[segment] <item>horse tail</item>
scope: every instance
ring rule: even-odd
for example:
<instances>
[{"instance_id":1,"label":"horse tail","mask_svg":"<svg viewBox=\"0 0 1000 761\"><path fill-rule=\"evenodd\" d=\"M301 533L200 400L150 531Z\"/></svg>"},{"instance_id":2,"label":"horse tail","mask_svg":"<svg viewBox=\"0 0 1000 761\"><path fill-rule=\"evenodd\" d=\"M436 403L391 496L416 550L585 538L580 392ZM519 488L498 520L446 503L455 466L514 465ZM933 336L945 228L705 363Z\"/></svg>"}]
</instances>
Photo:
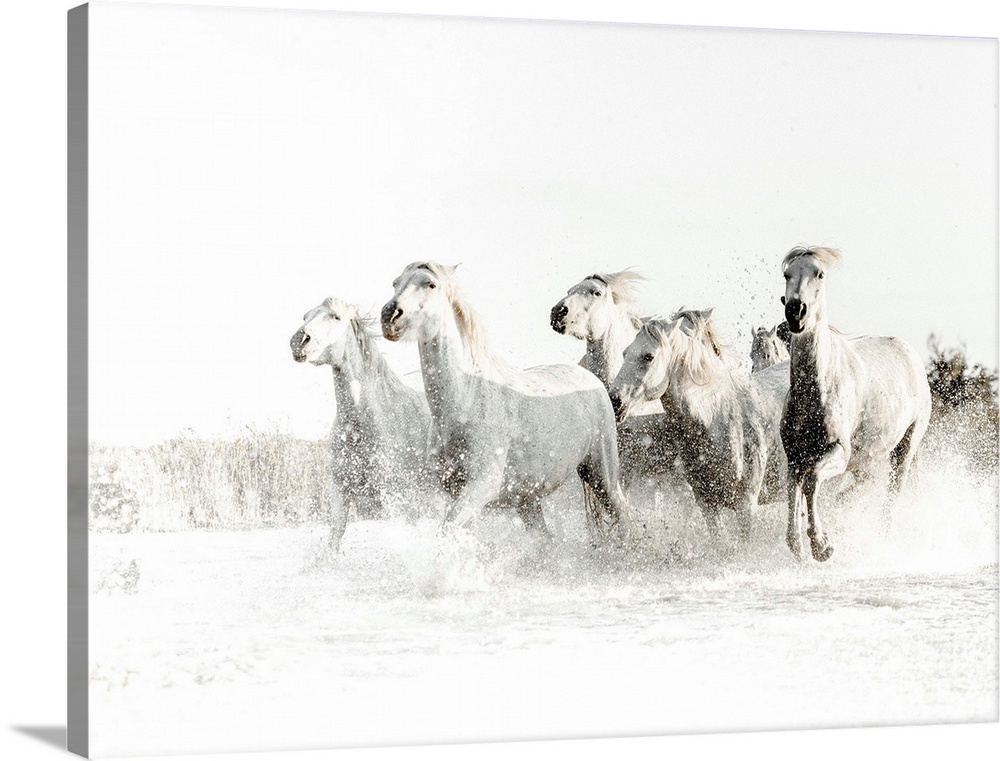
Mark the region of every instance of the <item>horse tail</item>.
<instances>
[{"instance_id":1,"label":"horse tail","mask_svg":"<svg viewBox=\"0 0 1000 761\"><path fill-rule=\"evenodd\" d=\"M585 480L582 482L584 497L584 504L586 521L591 540L595 545L601 541L602 537L602 531L601 504L596 491L592 485Z\"/></svg>"}]
</instances>

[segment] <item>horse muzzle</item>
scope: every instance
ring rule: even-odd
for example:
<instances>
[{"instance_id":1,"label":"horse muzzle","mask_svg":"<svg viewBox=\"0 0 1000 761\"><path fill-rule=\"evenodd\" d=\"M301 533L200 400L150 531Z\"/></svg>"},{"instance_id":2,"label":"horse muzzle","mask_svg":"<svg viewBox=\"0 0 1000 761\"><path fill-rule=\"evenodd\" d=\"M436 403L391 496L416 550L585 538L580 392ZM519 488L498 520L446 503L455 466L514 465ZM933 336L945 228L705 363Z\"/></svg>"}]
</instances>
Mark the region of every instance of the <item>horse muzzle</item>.
<instances>
[{"instance_id":1,"label":"horse muzzle","mask_svg":"<svg viewBox=\"0 0 1000 761\"><path fill-rule=\"evenodd\" d=\"M807 312L807 308L805 304L797 299L791 299L786 302L785 307L785 316L789 331L794 334L802 332L804 328L804 323Z\"/></svg>"},{"instance_id":2,"label":"horse muzzle","mask_svg":"<svg viewBox=\"0 0 1000 761\"><path fill-rule=\"evenodd\" d=\"M550 324L553 330L558 333L564 334L566 330L565 319L568 313L568 309L563 302L558 302L552 309L550 315Z\"/></svg>"},{"instance_id":3,"label":"horse muzzle","mask_svg":"<svg viewBox=\"0 0 1000 761\"><path fill-rule=\"evenodd\" d=\"M309 336L303 330L299 330L294 334L290 340L290 347L294 361L301 363L306 361L307 357L304 348L309 341Z\"/></svg>"},{"instance_id":4,"label":"horse muzzle","mask_svg":"<svg viewBox=\"0 0 1000 761\"><path fill-rule=\"evenodd\" d=\"M394 299L385 305L381 312L381 326L382 332L385 338L391 341L397 341L400 337L400 332L398 329L397 322L403 313Z\"/></svg>"}]
</instances>

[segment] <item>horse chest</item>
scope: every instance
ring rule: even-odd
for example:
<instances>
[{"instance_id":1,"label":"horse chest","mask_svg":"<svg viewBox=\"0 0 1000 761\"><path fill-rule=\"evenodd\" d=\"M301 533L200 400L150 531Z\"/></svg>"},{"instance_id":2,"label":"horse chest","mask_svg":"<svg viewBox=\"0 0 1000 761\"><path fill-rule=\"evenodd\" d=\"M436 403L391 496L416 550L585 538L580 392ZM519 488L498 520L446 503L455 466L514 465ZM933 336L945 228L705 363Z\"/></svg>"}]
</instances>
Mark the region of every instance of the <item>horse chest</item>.
<instances>
[{"instance_id":1,"label":"horse chest","mask_svg":"<svg viewBox=\"0 0 1000 761\"><path fill-rule=\"evenodd\" d=\"M469 437L464 428L455 427L445 431L434 451L433 455L439 482L444 491L454 499L460 495L468 482L469 474L469 462L471 454L471 445Z\"/></svg>"},{"instance_id":2,"label":"horse chest","mask_svg":"<svg viewBox=\"0 0 1000 761\"><path fill-rule=\"evenodd\" d=\"M815 462L836 442L842 439L850 440L851 430L846 430L837 388L833 387L823 387L814 379L792 383L781 422L781 441L790 465L805 465Z\"/></svg>"},{"instance_id":3,"label":"horse chest","mask_svg":"<svg viewBox=\"0 0 1000 761\"><path fill-rule=\"evenodd\" d=\"M378 454L382 445L372 427L363 425L362 421L352 418L338 422L331 441L334 470L344 485L354 489L365 489L381 481L384 477L382 462Z\"/></svg>"}]
</instances>

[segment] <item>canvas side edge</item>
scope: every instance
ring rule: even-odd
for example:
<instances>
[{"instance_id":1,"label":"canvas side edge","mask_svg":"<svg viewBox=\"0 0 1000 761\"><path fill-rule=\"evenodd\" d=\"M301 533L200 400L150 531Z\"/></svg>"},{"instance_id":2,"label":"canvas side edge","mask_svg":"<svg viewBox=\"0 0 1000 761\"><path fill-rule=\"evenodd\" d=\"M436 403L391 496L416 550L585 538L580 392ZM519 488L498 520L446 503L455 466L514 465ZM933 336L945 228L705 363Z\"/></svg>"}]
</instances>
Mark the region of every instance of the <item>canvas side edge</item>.
<instances>
[{"instance_id":1,"label":"canvas side edge","mask_svg":"<svg viewBox=\"0 0 1000 761\"><path fill-rule=\"evenodd\" d=\"M88 651L88 410L87 322L88 310L88 47L89 24L88 5L81 5L68 11L67 44L67 218L68 409L67 512L68 516L67 599L67 678L67 750L85 757L89 750Z\"/></svg>"}]
</instances>

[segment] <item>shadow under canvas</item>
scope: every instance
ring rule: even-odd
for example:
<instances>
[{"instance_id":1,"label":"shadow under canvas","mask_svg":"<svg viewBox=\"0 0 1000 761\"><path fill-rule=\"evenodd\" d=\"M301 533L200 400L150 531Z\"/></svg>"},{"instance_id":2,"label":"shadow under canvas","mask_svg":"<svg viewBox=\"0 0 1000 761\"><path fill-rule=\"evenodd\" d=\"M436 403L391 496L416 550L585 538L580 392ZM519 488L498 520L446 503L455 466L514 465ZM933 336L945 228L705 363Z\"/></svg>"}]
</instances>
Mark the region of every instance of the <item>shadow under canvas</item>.
<instances>
[{"instance_id":1,"label":"shadow under canvas","mask_svg":"<svg viewBox=\"0 0 1000 761\"><path fill-rule=\"evenodd\" d=\"M66 726L52 725L50 726L13 726L12 729L23 734L34 738L42 742L65 750L67 730Z\"/></svg>"}]
</instances>

